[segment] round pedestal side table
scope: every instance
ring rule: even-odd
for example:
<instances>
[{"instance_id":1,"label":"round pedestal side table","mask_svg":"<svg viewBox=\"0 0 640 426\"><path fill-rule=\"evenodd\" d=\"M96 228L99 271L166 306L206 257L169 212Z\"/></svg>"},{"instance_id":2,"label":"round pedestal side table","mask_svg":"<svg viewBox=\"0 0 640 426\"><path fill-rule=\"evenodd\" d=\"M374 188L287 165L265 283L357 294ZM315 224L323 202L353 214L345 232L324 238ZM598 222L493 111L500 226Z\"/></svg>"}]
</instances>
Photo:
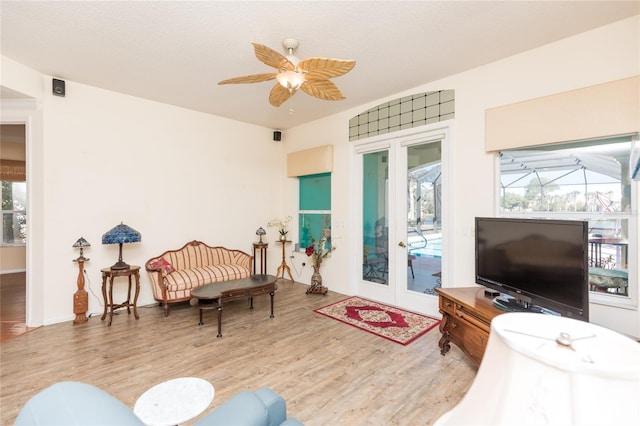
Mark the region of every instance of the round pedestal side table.
<instances>
[{"instance_id":1,"label":"round pedestal side table","mask_svg":"<svg viewBox=\"0 0 640 426\"><path fill-rule=\"evenodd\" d=\"M133 307L133 311L136 321L139 317L137 310L137 302L140 290L140 273L139 275L140 266L131 265L124 269L103 268L101 271L102 275L102 291L104 303L104 311L101 320L104 320L109 312L109 319L108 326L111 326L114 310L126 307L129 315L131 312L131 307ZM113 285L115 277L128 277L128 285L127 300L119 304L114 303L113 298ZM135 277L135 291L133 301L131 301L132 277ZM108 283L108 292L107 290Z\"/></svg>"},{"instance_id":2,"label":"round pedestal side table","mask_svg":"<svg viewBox=\"0 0 640 426\"><path fill-rule=\"evenodd\" d=\"M253 263L253 267L254 275L258 273L256 262L259 254L260 260L260 274L265 275L267 274L267 253L268 243L264 242L254 242L253 245L253 257L254 255Z\"/></svg>"},{"instance_id":3,"label":"round pedestal side table","mask_svg":"<svg viewBox=\"0 0 640 426\"><path fill-rule=\"evenodd\" d=\"M158 384L145 391L138 399L134 406L134 414L147 425L162 426L177 425L188 421L198 416L210 405L214 398L215 392L213 385L204 379L192 377L184 377L169 380Z\"/></svg>"},{"instance_id":4,"label":"round pedestal side table","mask_svg":"<svg viewBox=\"0 0 640 426\"><path fill-rule=\"evenodd\" d=\"M278 243L282 244L282 259L281 263L278 267L276 274L276 277L278 277L282 274L281 278L284 279L285 277L285 271L287 272L292 283L294 282L294 280L289 267L286 262L285 249L286 244L292 242L288 240L277 240Z\"/></svg>"}]
</instances>

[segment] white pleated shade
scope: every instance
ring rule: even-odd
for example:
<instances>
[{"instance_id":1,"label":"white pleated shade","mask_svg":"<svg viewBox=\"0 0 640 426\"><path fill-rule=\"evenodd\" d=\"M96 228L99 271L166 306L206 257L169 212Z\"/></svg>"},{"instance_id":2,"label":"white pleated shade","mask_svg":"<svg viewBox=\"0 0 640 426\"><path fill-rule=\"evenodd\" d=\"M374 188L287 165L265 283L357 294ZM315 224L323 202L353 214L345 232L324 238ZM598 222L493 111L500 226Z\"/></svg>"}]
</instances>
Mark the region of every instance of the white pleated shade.
<instances>
[{"instance_id":1,"label":"white pleated shade","mask_svg":"<svg viewBox=\"0 0 640 426\"><path fill-rule=\"evenodd\" d=\"M494 318L486 351L476 377L469 390L458 405L439 419L435 425L618 425L637 424L640 420L640 343L613 331L585 322L557 316L532 313L506 313Z\"/></svg>"}]
</instances>

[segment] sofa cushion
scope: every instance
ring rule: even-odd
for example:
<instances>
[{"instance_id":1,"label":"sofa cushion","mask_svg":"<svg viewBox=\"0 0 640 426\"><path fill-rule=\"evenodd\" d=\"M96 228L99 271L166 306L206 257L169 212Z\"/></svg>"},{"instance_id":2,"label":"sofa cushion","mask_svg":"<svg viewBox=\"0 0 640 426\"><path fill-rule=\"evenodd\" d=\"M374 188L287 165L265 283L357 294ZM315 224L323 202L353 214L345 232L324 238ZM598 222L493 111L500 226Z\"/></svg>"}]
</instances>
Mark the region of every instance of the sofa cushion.
<instances>
[{"instance_id":1,"label":"sofa cushion","mask_svg":"<svg viewBox=\"0 0 640 426\"><path fill-rule=\"evenodd\" d=\"M288 417L284 422L279 425L281 426L305 426L300 421L293 417Z\"/></svg>"},{"instance_id":2,"label":"sofa cushion","mask_svg":"<svg viewBox=\"0 0 640 426\"><path fill-rule=\"evenodd\" d=\"M210 426L219 425L230 426L234 425L251 426L268 426L268 415L267 408L262 401L254 392L248 391L243 391L221 405L196 423L199 426Z\"/></svg>"},{"instance_id":3,"label":"sofa cushion","mask_svg":"<svg viewBox=\"0 0 640 426\"><path fill-rule=\"evenodd\" d=\"M85 383L75 382L59 382L41 391L29 399L18 415L14 424L18 426L26 425L30 426L43 425L51 426L56 425L82 425L86 426L95 425L143 425L142 421L138 419L131 409L122 402L106 392L94 386Z\"/></svg>"},{"instance_id":4,"label":"sofa cushion","mask_svg":"<svg viewBox=\"0 0 640 426\"><path fill-rule=\"evenodd\" d=\"M237 250L232 250L222 247L212 247L203 243L196 242L187 244L183 249L169 251L162 255L167 261L173 265L175 269L180 270L211 265L226 264L233 264L240 263L239 258L246 258L247 254Z\"/></svg>"},{"instance_id":5,"label":"sofa cushion","mask_svg":"<svg viewBox=\"0 0 640 426\"><path fill-rule=\"evenodd\" d=\"M236 264L219 264L182 270L177 270L165 276L164 279L168 291L173 292L192 289L207 284L224 281L246 278L250 276L250 269Z\"/></svg>"},{"instance_id":6,"label":"sofa cushion","mask_svg":"<svg viewBox=\"0 0 640 426\"><path fill-rule=\"evenodd\" d=\"M281 396L269 388L261 388L254 393L261 399L263 404L267 407L268 415L268 426L278 426L286 420L286 403L282 396Z\"/></svg>"},{"instance_id":7,"label":"sofa cushion","mask_svg":"<svg viewBox=\"0 0 640 426\"><path fill-rule=\"evenodd\" d=\"M154 269L161 269L165 274L169 274L175 271L175 268L165 259L161 257L162 258L160 258L149 263L149 266Z\"/></svg>"}]
</instances>

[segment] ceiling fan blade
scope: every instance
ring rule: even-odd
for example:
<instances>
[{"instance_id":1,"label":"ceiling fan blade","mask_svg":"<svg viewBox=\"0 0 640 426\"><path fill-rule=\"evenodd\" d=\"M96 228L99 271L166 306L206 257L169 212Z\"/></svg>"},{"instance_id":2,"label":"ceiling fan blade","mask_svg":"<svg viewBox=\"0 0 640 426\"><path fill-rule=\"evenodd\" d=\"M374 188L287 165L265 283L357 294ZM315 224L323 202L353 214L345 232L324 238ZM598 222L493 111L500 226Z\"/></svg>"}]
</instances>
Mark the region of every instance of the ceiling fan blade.
<instances>
[{"instance_id":1,"label":"ceiling fan blade","mask_svg":"<svg viewBox=\"0 0 640 426\"><path fill-rule=\"evenodd\" d=\"M307 79L311 80L326 79L343 75L351 70L355 65L355 60L343 60L317 57L313 57L303 60L298 64L298 68L307 72Z\"/></svg>"},{"instance_id":2,"label":"ceiling fan blade","mask_svg":"<svg viewBox=\"0 0 640 426\"><path fill-rule=\"evenodd\" d=\"M325 100L341 100L346 98L340 91L336 85L332 81L325 79L320 80L307 80L307 82L300 87L306 93L312 96Z\"/></svg>"},{"instance_id":3,"label":"ceiling fan blade","mask_svg":"<svg viewBox=\"0 0 640 426\"><path fill-rule=\"evenodd\" d=\"M273 106L278 107L291 97L295 92L291 92L287 89L283 87L277 82L270 92L269 101Z\"/></svg>"},{"instance_id":4,"label":"ceiling fan blade","mask_svg":"<svg viewBox=\"0 0 640 426\"><path fill-rule=\"evenodd\" d=\"M295 68L293 64L284 56L276 51L268 47L258 43L252 42L254 49L255 55L261 62L278 70L284 69L291 70Z\"/></svg>"},{"instance_id":5,"label":"ceiling fan blade","mask_svg":"<svg viewBox=\"0 0 640 426\"><path fill-rule=\"evenodd\" d=\"M274 79L278 73L264 73L262 74L258 74L239 77L229 79L218 82L218 85L229 84L235 84L254 83L266 81Z\"/></svg>"},{"instance_id":6,"label":"ceiling fan blade","mask_svg":"<svg viewBox=\"0 0 640 426\"><path fill-rule=\"evenodd\" d=\"M256 58L268 66L275 68L278 72L251 75L229 79L218 82L219 85L228 84L257 83L274 79L283 71L303 72L306 80L300 87L305 93L323 100L341 100L346 98L329 78L340 76L350 71L355 65L355 60L345 60L317 57L309 58L298 63L298 59L293 56L292 52L297 46L297 40L289 39L282 44L289 49L289 56L285 56L274 50L257 42L252 42ZM277 82L270 92L269 101L273 106L278 107L296 93L284 87Z\"/></svg>"}]
</instances>

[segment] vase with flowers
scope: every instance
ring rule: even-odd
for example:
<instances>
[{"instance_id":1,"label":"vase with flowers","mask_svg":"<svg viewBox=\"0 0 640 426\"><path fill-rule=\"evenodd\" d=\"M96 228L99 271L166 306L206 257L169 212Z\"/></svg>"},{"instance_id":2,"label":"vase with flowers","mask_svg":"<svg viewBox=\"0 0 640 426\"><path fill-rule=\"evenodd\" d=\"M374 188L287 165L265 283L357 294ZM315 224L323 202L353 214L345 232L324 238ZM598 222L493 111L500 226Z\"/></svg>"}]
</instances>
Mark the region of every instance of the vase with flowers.
<instances>
[{"instance_id":1,"label":"vase with flowers","mask_svg":"<svg viewBox=\"0 0 640 426\"><path fill-rule=\"evenodd\" d=\"M288 232L288 223L292 220L292 216L286 216L282 218L275 218L268 222L267 227L277 227L280 241L286 241Z\"/></svg>"},{"instance_id":2,"label":"vase with flowers","mask_svg":"<svg viewBox=\"0 0 640 426\"><path fill-rule=\"evenodd\" d=\"M311 243L305 250L306 255L311 258L311 262L314 272L311 278L311 284L309 288L306 292L308 294L327 294L328 289L322 285L322 277L320 273L320 267L323 261L334 249L328 241L326 236L323 236L317 241L311 237Z\"/></svg>"}]
</instances>

